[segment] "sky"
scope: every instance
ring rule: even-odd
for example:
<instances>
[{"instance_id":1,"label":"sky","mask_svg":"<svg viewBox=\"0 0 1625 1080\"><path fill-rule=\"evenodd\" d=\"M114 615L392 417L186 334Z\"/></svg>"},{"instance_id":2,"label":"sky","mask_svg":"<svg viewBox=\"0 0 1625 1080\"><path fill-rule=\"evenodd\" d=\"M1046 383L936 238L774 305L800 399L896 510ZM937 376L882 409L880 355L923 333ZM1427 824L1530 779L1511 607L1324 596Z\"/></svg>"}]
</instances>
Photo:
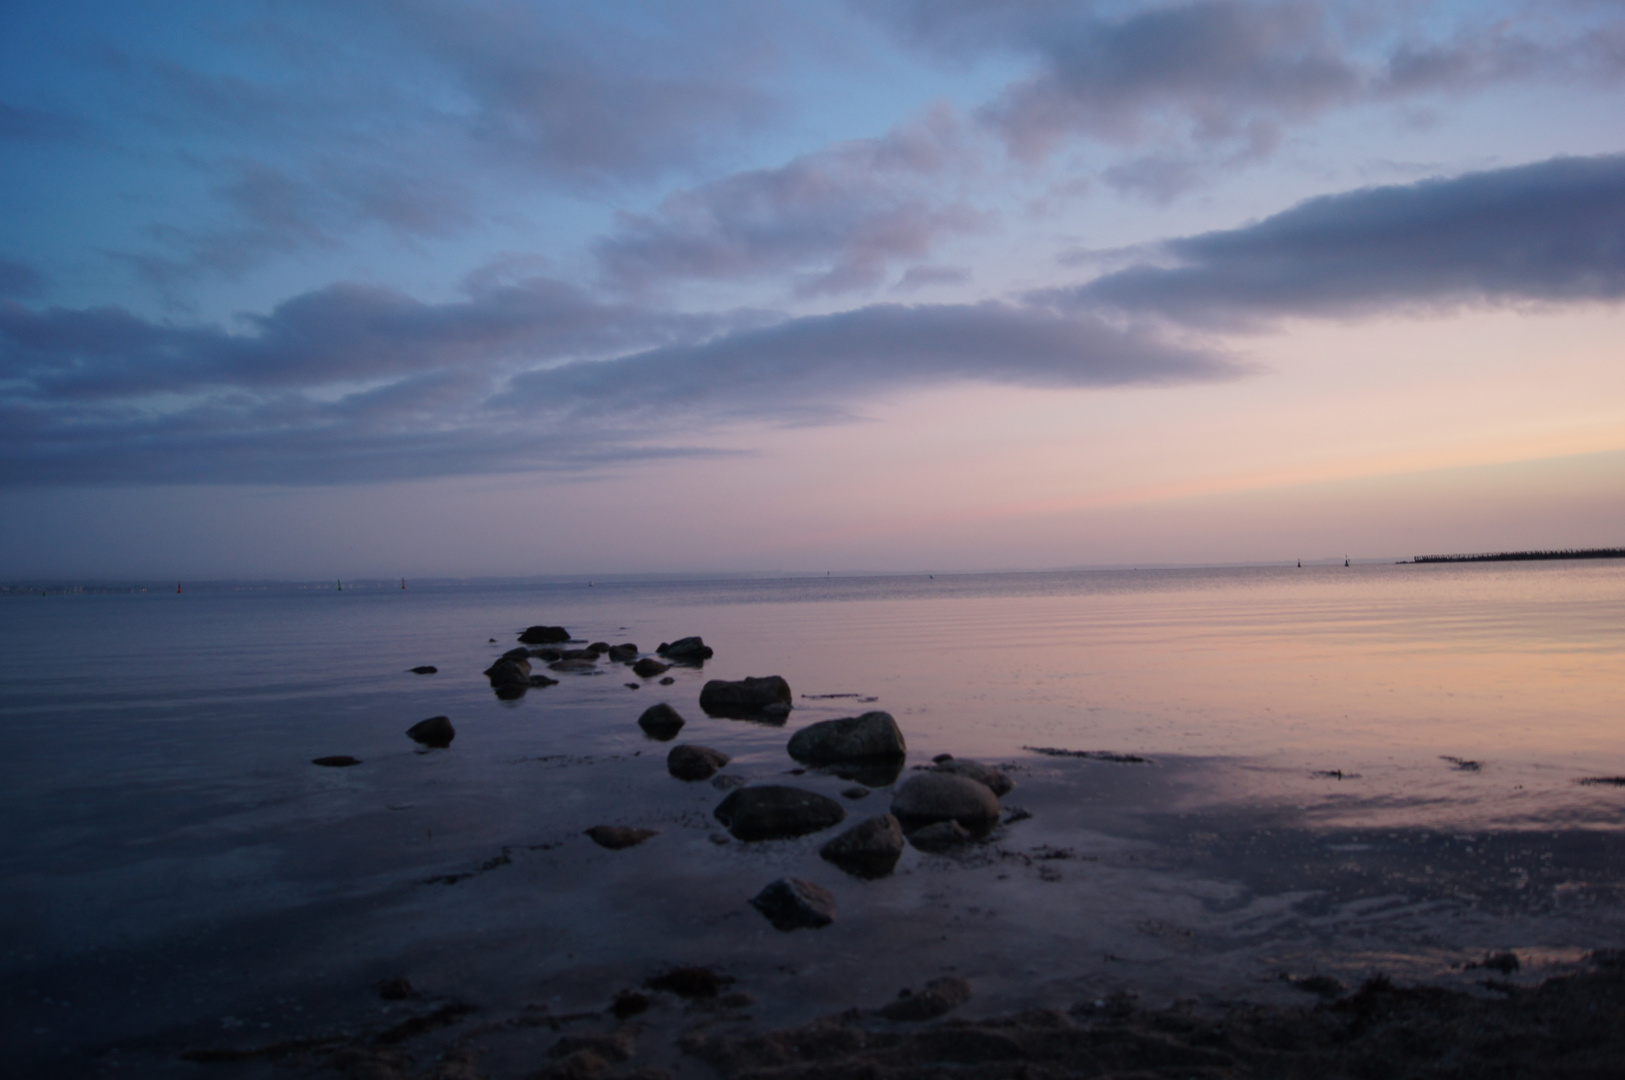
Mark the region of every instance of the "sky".
<instances>
[{"instance_id":1,"label":"sky","mask_svg":"<svg viewBox=\"0 0 1625 1080\"><path fill-rule=\"evenodd\" d=\"M391 0L106 3L0 4L0 580L959 570L1399 557L1438 552L1625 545L1625 1L1091 2L1084 0L844 0L581 3Z\"/></svg>"}]
</instances>

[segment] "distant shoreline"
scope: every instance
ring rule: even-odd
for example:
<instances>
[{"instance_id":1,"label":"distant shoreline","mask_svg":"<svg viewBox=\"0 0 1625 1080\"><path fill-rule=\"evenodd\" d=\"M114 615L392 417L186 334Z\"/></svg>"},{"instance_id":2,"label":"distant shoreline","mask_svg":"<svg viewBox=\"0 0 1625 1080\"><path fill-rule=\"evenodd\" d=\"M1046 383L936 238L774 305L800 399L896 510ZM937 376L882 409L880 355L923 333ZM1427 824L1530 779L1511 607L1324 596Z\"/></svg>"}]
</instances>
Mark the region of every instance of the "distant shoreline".
<instances>
[{"instance_id":1,"label":"distant shoreline","mask_svg":"<svg viewBox=\"0 0 1625 1080\"><path fill-rule=\"evenodd\" d=\"M1437 563L1589 559L1625 558L1625 548L1602 548L1547 551L1525 551L1475 554L1424 555L1413 557L1412 563Z\"/></svg>"}]
</instances>

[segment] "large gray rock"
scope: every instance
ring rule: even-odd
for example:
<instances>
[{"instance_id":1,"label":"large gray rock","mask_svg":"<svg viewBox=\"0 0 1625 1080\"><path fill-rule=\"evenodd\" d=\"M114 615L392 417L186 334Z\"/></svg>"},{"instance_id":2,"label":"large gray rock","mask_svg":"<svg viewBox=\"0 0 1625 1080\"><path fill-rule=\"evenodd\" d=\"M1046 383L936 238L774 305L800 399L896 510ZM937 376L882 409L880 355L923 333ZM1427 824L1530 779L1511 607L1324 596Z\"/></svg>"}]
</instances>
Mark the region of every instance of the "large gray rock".
<instances>
[{"instance_id":1,"label":"large gray rock","mask_svg":"<svg viewBox=\"0 0 1625 1080\"><path fill-rule=\"evenodd\" d=\"M717 716L752 718L758 717L781 718L787 715L792 703L792 694L787 681L779 676L749 677L737 681L709 680L701 690L700 707L709 714Z\"/></svg>"},{"instance_id":2,"label":"large gray rock","mask_svg":"<svg viewBox=\"0 0 1625 1080\"><path fill-rule=\"evenodd\" d=\"M448 717L444 716L437 716L420 721L407 729L406 734L415 741L428 747L439 748L448 747L454 739L456 732Z\"/></svg>"},{"instance_id":3,"label":"large gray rock","mask_svg":"<svg viewBox=\"0 0 1625 1080\"><path fill-rule=\"evenodd\" d=\"M908 830L942 821L956 821L973 834L984 834L998 823L1001 811L998 799L986 785L966 777L940 772L928 771L917 773L904 782L894 795L891 810Z\"/></svg>"},{"instance_id":4,"label":"large gray rock","mask_svg":"<svg viewBox=\"0 0 1625 1080\"><path fill-rule=\"evenodd\" d=\"M649 737L661 741L668 741L676 736L684 725L685 721L670 704L662 702L651 706L642 713L637 722L640 727Z\"/></svg>"},{"instance_id":5,"label":"large gray rock","mask_svg":"<svg viewBox=\"0 0 1625 1080\"><path fill-rule=\"evenodd\" d=\"M885 876L893 870L904 849L904 837L899 820L888 812L864 820L823 845L820 856L858 877L877 878Z\"/></svg>"},{"instance_id":6,"label":"large gray rock","mask_svg":"<svg viewBox=\"0 0 1625 1080\"><path fill-rule=\"evenodd\" d=\"M835 904L833 894L819 886L797 878L785 877L772 882L749 902L768 919L776 929L787 932L800 928L819 928L834 922Z\"/></svg>"},{"instance_id":7,"label":"large gray rock","mask_svg":"<svg viewBox=\"0 0 1625 1080\"><path fill-rule=\"evenodd\" d=\"M895 760L907 757L904 738L893 717L887 712L873 711L855 717L817 722L798 731L789 739L788 750L791 757L804 763L821 765L848 762Z\"/></svg>"},{"instance_id":8,"label":"large gray rock","mask_svg":"<svg viewBox=\"0 0 1625 1080\"><path fill-rule=\"evenodd\" d=\"M948 758L933 765L932 770L966 777L984 784L997 796L1001 797L1011 791L1015 785L1001 769L967 759Z\"/></svg>"},{"instance_id":9,"label":"large gray rock","mask_svg":"<svg viewBox=\"0 0 1625 1080\"><path fill-rule=\"evenodd\" d=\"M818 831L839 823L846 818L846 810L836 801L818 793L799 788L777 785L746 786L732 792L715 808L714 815L737 839L749 841L788 838Z\"/></svg>"},{"instance_id":10,"label":"large gray rock","mask_svg":"<svg viewBox=\"0 0 1625 1080\"><path fill-rule=\"evenodd\" d=\"M673 777L686 781L698 781L710 778L731 759L728 754L708 747L689 744L683 744L673 748L668 755L667 762L668 771Z\"/></svg>"},{"instance_id":11,"label":"large gray rock","mask_svg":"<svg viewBox=\"0 0 1625 1080\"><path fill-rule=\"evenodd\" d=\"M674 663L697 666L705 660L713 657L715 651L704 643L699 636L691 636L663 645L657 649L658 653Z\"/></svg>"},{"instance_id":12,"label":"large gray rock","mask_svg":"<svg viewBox=\"0 0 1625 1080\"><path fill-rule=\"evenodd\" d=\"M527 686L531 670L528 658L502 658L484 671L492 687L499 688L506 686Z\"/></svg>"}]
</instances>

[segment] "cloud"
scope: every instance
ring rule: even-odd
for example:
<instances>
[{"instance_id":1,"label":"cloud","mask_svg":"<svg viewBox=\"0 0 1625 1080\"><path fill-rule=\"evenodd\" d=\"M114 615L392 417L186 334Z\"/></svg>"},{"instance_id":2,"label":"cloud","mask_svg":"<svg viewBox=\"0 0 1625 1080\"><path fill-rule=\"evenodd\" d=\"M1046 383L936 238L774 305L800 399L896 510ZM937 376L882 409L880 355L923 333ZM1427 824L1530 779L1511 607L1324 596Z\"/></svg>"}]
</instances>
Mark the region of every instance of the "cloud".
<instances>
[{"instance_id":1,"label":"cloud","mask_svg":"<svg viewBox=\"0 0 1625 1080\"><path fill-rule=\"evenodd\" d=\"M983 228L987 217L937 190L950 189L975 167L956 116L940 107L918 123L905 125L880 138L856 140L797 158L782 167L738 173L667 197L653 215L622 214L617 231L596 244L595 253L609 284L632 291L691 279L734 280L783 273L797 273L797 296L832 295L879 285L893 260L925 257L943 236Z\"/></svg>"},{"instance_id":2,"label":"cloud","mask_svg":"<svg viewBox=\"0 0 1625 1080\"><path fill-rule=\"evenodd\" d=\"M20 298L35 297L44 292L45 279L34 267L22 262L0 257L0 299L11 297Z\"/></svg>"},{"instance_id":3,"label":"cloud","mask_svg":"<svg viewBox=\"0 0 1625 1080\"><path fill-rule=\"evenodd\" d=\"M43 143L79 139L85 132L85 123L77 117L56 111L17 106L0 100L0 141L11 141L29 143Z\"/></svg>"},{"instance_id":4,"label":"cloud","mask_svg":"<svg viewBox=\"0 0 1625 1080\"><path fill-rule=\"evenodd\" d=\"M1534 80L1615 84L1625 75L1625 20L1616 4L1553 12L1551 4L1487 13L1476 7L1425 9L1383 21L1384 37L1373 36L1371 12L1320 0L1198 0L1182 3L1130 3L1103 14L1095 3L986 0L897 0L874 9L913 46L963 61L994 55L1016 58L1030 66L978 113L1017 159L1041 162L1065 140L1080 137L1122 146L1190 147L1219 156L1218 167L1257 160L1236 146L1270 152L1282 129L1336 108ZM1175 192L1186 183L1164 169L1144 183L1150 191ZM1188 150L1145 159L1136 167L1142 172L1192 156ZM1114 178L1136 185L1135 175Z\"/></svg>"},{"instance_id":5,"label":"cloud","mask_svg":"<svg viewBox=\"0 0 1625 1080\"><path fill-rule=\"evenodd\" d=\"M677 344L603 362L581 362L514 377L511 407L543 410L571 416L709 413L793 423L822 421L847 415L851 407L882 391L963 381L1057 388L1175 384L1235 377L1246 370L1218 353L1174 345L1144 330L1116 326L1091 316L1067 316L1039 308L993 302L968 305L873 305L831 315L802 317L693 344Z\"/></svg>"},{"instance_id":6,"label":"cloud","mask_svg":"<svg viewBox=\"0 0 1625 1080\"><path fill-rule=\"evenodd\" d=\"M845 418L879 391L969 380L1053 387L1152 386L1237 376L1243 370L1221 355L1169 343L1149 332L1017 305L877 306L826 316L782 319L764 326L762 314L680 315L596 302L567 285L536 279L475 290L463 301L428 305L384 290L341 284L294 298L232 333L219 327L152 322L116 308L34 310L14 301L0 302L0 485L197 482L332 483L529 470L578 471L647 458L721 454L701 433L733 422L826 423Z\"/></svg>"},{"instance_id":7,"label":"cloud","mask_svg":"<svg viewBox=\"0 0 1625 1080\"><path fill-rule=\"evenodd\" d=\"M909 268L892 288L895 292L910 292L936 285L961 285L969 283L973 275L968 269L961 267L919 265Z\"/></svg>"},{"instance_id":8,"label":"cloud","mask_svg":"<svg viewBox=\"0 0 1625 1080\"><path fill-rule=\"evenodd\" d=\"M1347 316L1383 311L1477 303L1618 301L1625 298L1625 154L1582 158L1558 158L1534 164L1315 198L1249 226L1167 241L1158 253L1171 265L1138 265L1103 276L1066 294L1068 303L1150 312L1193 323L1233 324L1282 316Z\"/></svg>"}]
</instances>

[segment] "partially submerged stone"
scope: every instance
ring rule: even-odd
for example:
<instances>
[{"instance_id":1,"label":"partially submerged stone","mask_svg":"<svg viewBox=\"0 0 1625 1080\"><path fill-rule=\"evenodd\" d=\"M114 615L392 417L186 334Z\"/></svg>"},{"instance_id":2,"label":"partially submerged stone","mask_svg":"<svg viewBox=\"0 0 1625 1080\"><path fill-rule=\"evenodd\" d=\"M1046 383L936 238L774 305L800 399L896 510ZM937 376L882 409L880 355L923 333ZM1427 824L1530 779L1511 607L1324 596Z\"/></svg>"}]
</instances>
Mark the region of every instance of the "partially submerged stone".
<instances>
[{"instance_id":1,"label":"partially submerged stone","mask_svg":"<svg viewBox=\"0 0 1625 1080\"><path fill-rule=\"evenodd\" d=\"M802 928L820 928L834 922L835 902L833 894L821 887L798 878L786 877L772 882L751 899L750 904L763 914L775 928L786 932Z\"/></svg>"},{"instance_id":2,"label":"partially submerged stone","mask_svg":"<svg viewBox=\"0 0 1625 1080\"><path fill-rule=\"evenodd\" d=\"M740 680L710 680L703 687L700 696L700 707L709 715L741 718L764 718L781 719L789 714L792 704L792 694L787 681L779 676L749 677Z\"/></svg>"},{"instance_id":3,"label":"partially submerged stone","mask_svg":"<svg viewBox=\"0 0 1625 1080\"><path fill-rule=\"evenodd\" d=\"M791 757L800 762L818 765L853 762L889 761L905 758L907 752L904 738L893 717L885 711L873 711L854 717L816 722L796 732L788 742L788 751Z\"/></svg>"},{"instance_id":4,"label":"partially submerged stone","mask_svg":"<svg viewBox=\"0 0 1625 1080\"><path fill-rule=\"evenodd\" d=\"M625 643L618 645L610 646L607 651L608 658L613 662L630 663L636 660L639 652L638 647L631 643Z\"/></svg>"},{"instance_id":5,"label":"partially submerged stone","mask_svg":"<svg viewBox=\"0 0 1625 1080\"><path fill-rule=\"evenodd\" d=\"M438 673L438 668L431 665L419 665L410 669L411 673L422 675L429 675Z\"/></svg>"},{"instance_id":6,"label":"partially submerged stone","mask_svg":"<svg viewBox=\"0 0 1625 1080\"><path fill-rule=\"evenodd\" d=\"M312 764L327 767L348 767L360 764L360 760L350 755L330 755L312 759Z\"/></svg>"},{"instance_id":7,"label":"partially submerged stone","mask_svg":"<svg viewBox=\"0 0 1625 1080\"><path fill-rule=\"evenodd\" d=\"M836 801L818 793L799 788L777 785L744 786L730 793L715 809L714 815L737 839L750 841L788 838L822 830L839 823L846 818L846 810Z\"/></svg>"},{"instance_id":8,"label":"partially submerged stone","mask_svg":"<svg viewBox=\"0 0 1625 1080\"><path fill-rule=\"evenodd\" d=\"M871 879L885 876L893 870L904 849L904 835L897 817L887 813L864 820L823 845L819 856L856 876Z\"/></svg>"},{"instance_id":9,"label":"partially submerged stone","mask_svg":"<svg viewBox=\"0 0 1625 1080\"><path fill-rule=\"evenodd\" d=\"M894 796L891 809L911 834L915 829L941 821L955 821L973 834L983 834L998 823L1001 811L998 799L986 785L964 776L930 771L917 773L903 783Z\"/></svg>"},{"instance_id":10,"label":"partially submerged stone","mask_svg":"<svg viewBox=\"0 0 1625 1080\"><path fill-rule=\"evenodd\" d=\"M888 1020L906 1022L921 1022L937 1018L970 1000L972 993L970 982L960 977L950 976L933 980L917 993L904 990L897 1000L877 1011L880 1016Z\"/></svg>"},{"instance_id":11,"label":"partially submerged stone","mask_svg":"<svg viewBox=\"0 0 1625 1080\"><path fill-rule=\"evenodd\" d=\"M660 741L668 741L676 736L684 725L685 721L669 703L661 702L648 708L642 713L637 722L641 729L650 737Z\"/></svg>"},{"instance_id":12,"label":"partially submerged stone","mask_svg":"<svg viewBox=\"0 0 1625 1080\"><path fill-rule=\"evenodd\" d=\"M966 777L979 782L988 787L995 796L1001 797L1013 789L1015 785L1001 769L971 760L951 758L935 763L932 771L942 772Z\"/></svg>"},{"instance_id":13,"label":"partially submerged stone","mask_svg":"<svg viewBox=\"0 0 1625 1080\"><path fill-rule=\"evenodd\" d=\"M557 626L543 626L539 625L529 627L519 635L518 639L521 643L531 645L562 643L570 640L570 635L565 628Z\"/></svg>"},{"instance_id":14,"label":"partially submerged stone","mask_svg":"<svg viewBox=\"0 0 1625 1080\"><path fill-rule=\"evenodd\" d=\"M641 678L649 678L663 673L669 670L670 666L652 658L646 657L636 661L632 668L633 672Z\"/></svg>"},{"instance_id":15,"label":"partially submerged stone","mask_svg":"<svg viewBox=\"0 0 1625 1080\"><path fill-rule=\"evenodd\" d=\"M946 820L919 827L908 834L908 841L920 850L935 853L945 852L974 839L973 834L956 821Z\"/></svg>"},{"instance_id":16,"label":"partially submerged stone","mask_svg":"<svg viewBox=\"0 0 1625 1080\"><path fill-rule=\"evenodd\" d=\"M620 850L637 845L658 834L657 830L619 826L599 825L585 830L585 834L600 846L612 850Z\"/></svg>"},{"instance_id":17,"label":"partially submerged stone","mask_svg":"<svg viewBox=\"0 0 1625 1080\"><path fill-rule=\"evenodd\" d=\"M406 734L415 741L425 746L436 748L444 748L450 745L456 734L455 729L447 716L436 716L418 722L407 729Z\"/></svg>"},{"instance_id":18,"label":"partially submerged stone","mask_svg":"<svg viewBox=\"0 0 1625 1080\"><path fill-rule=\"evenodd\" d=\"M711 748L692 744L682 744L673 748L667 756L667 771L675 778L686 781L697 781L709 779L731 760L729 755Z\"/></svg>"},{"instance_id":19,"label":"partially submerged stone","mask_svg":"<svg viewBox=\"0 0 1625 1080\"><path fill-rule=\"evenodd\" d=\"M699 636L689 636L663 645L656 651L673 663L697 666L705 660L714 657L714 650L705 644Z\"/></svg>"}]
</instances>

